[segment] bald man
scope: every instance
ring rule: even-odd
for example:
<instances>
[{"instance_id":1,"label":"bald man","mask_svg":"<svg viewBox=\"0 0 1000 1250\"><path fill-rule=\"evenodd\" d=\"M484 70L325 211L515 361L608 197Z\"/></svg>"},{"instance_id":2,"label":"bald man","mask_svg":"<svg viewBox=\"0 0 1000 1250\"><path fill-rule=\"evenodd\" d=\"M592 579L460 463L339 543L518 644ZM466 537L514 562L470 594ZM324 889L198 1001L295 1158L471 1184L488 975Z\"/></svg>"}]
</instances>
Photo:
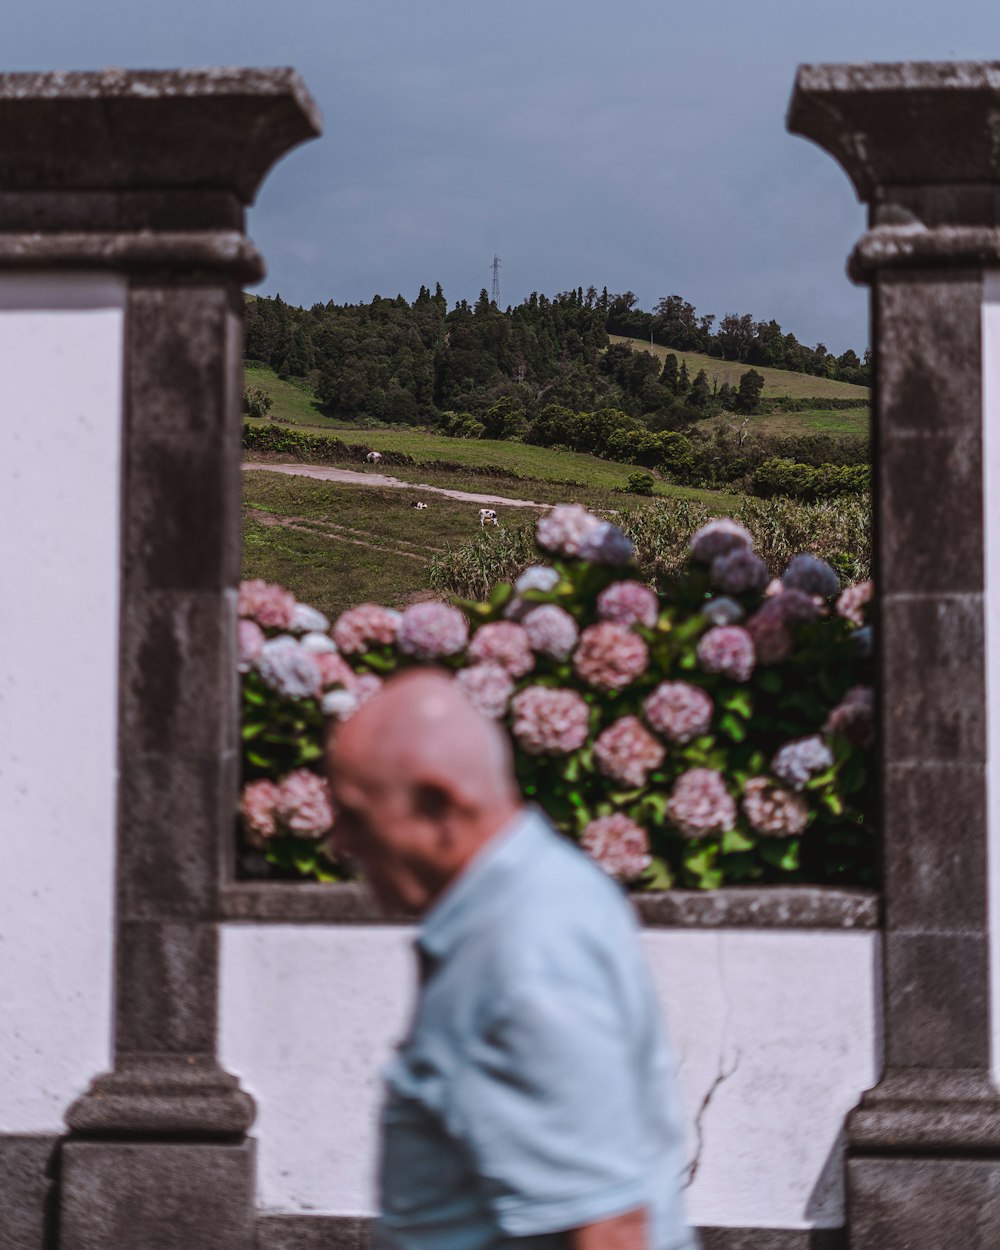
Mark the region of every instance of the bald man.
<instances>
[{"instance_id":1,"label":"bald man","mask_svg":"<svg viewBox=\"0 0 1000 1250\"><path fill-rule=\"evenodd\" d=\"M338 810L334 847L360 867L385 909L423 918L417 941L421 981L413 1022L386 1074L376 1247L386 1250L695 1250L683 1218L681 1133L671 1063L631 910L618 887L519 798L507 736L473 709L449 676L422 669L397 677L330 737L328 772Z\"/></svg>"}]
</instances>

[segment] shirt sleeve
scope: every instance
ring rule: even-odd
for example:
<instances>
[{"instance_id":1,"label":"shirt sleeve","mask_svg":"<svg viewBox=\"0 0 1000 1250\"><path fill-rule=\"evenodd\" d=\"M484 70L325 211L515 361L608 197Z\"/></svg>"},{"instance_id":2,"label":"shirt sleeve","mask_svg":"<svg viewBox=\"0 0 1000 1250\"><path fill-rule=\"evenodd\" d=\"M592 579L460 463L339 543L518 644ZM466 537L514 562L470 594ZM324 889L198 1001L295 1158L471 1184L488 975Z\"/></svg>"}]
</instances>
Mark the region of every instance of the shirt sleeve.
<instances>
[{"instance_id":1,"label":"shirt sleeve","mask_svg":"<svg viewBox=\"0 0 1000 1250\"><path fill-rule=\"evenodd\" d=\"M649 1144L642 1111L641 1079L622 1005L607 988L529 981L507 997L456 1077L450 1114L453 1131L466 1142L497 1223L509 1237L527 1237L578 1227L649 1204Z\"/></svg>"}]
</instances>

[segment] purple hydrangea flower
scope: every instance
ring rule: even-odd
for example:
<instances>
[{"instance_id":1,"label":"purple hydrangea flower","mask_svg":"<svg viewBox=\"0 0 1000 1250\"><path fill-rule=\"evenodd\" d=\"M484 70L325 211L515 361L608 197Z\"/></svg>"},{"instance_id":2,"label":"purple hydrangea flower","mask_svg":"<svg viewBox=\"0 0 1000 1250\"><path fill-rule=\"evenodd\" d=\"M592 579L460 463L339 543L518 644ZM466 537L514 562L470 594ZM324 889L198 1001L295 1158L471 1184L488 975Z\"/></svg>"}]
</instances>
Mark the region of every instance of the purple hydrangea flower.
<instances>
[{"instance_id":1,"label":"purple hydrangea flower","mask_svg":"<svg viewBox=\"0 0 1000 1250\"><path fill-rule=\"evenodd\" d=\"M289 628L294 633L324 633L329 629L330 623L327 617L322 613L309 605L297 602L294 607Z\"/></svg>"},{"instance_id":2,"label":"purple hydrangea flower","mask_svg":"<svg viewBox=\"0 0 1000 1250\"><path fill-rule=\"evenodd\" d=\"M729 518L716 518L697 530L690 542L690 554L693 559L701 563L709 564L718 557L738 548L752 550L753 544L752 536L746 528Z\"/></svg>"},{"instance_id":3,"label":"purple hydrangea flower","mask_svg":"<svg viewBox=\"0 0 1000 1250\"><path fill-rule=\"evenodd\" d=\"M256 660L256 667L266 685L286 698L299 699L314 697L319 694L322 686L322 673L316 657L289 635L281 635L264 643Z\"/></svg>"},{"instance_id":4,"label":"purple hydrangea flower","mask_svg":"<svg viewBox=\"0 0 1000 1250\"><path fill-rule=\"evenodd\" d=\"M616 526L608 522L601 522L598 528L588 531L584 536L580 546L580 558L595 564L617 567L627 564L634 558L634 546L631 540Z\"/></svg>"},{"instance_id":5,"label":"purple hydrangea flower","mask_svg":"<svg viewBox=\"0 0 1000 1250\"><path fill-rule=\"evenodd\" d=\"M785 744L776 752L771 764L771 770L776 776L797 791L803 790L812 777L823 772L833 765L833 755L829 747L819 735L812 735Z\"/></svg>"},{"instance_id":6,"label":"purple hydrangea flower","mask_svg":"<svg viewBox=\"0 0 1000 1250\"><path fill-rule=\"evenodd\" d=\"M782 577L782 582L786 590L797 590L809 595L827 599L838 594L840 587L840 579L834 569L825 561L806 552L793 557Z\"/></svg>"},{"instance_id":7,"label":"purple hydrangea flower","mask_svg":"<svg viewBox=\"0 0 1000 1250\"><path fill-rule=\"evenodd\" d=\"M715 558L710 565L710 579L713 585L727 594L737 594L754 593L762 591L768 583L770 574L765 562L746 547L736 547L731 550Z\"/></svg>"},{"instance_id":8,"label":"purple hydrangea flower","mask_svg":"<svg viewBox=\"0 0 1000 1250\"><path fill-rule=\"evenodd\" d=\"M706 603L701 610L702 614L709 620L712 625L721 626L737 624L745 618L745 612L743 606L736 600L727 596L719 596Z\"/></svg>"}]
</instances>

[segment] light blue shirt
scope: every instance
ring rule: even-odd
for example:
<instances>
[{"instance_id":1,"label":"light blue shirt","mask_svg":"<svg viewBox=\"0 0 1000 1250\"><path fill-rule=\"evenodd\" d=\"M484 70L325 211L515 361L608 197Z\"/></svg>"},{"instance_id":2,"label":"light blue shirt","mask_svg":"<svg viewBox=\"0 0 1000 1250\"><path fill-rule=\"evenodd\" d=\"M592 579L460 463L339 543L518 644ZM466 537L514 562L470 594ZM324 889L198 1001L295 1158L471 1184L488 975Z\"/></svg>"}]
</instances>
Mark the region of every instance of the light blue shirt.
<instances>
[{"instance_id":1,"label":"light blue shirt","mask_svg":"<svg viewBox=\"0 0 1000 1250\"><path fill-rule=\"evenodd\" d=\"M652 981L641 950L633 913L620 889L534 811L527 811L485 847L430 911L417 938L422 983L411 1028L387 1070L380 1172L381 1210L375 1244L382 1250L554 1250L564 1244L560 1232L648 1206L651 1250L695 1250L683 1217L681 1125L670 1057Z\"/></svg>"}]
</instances>

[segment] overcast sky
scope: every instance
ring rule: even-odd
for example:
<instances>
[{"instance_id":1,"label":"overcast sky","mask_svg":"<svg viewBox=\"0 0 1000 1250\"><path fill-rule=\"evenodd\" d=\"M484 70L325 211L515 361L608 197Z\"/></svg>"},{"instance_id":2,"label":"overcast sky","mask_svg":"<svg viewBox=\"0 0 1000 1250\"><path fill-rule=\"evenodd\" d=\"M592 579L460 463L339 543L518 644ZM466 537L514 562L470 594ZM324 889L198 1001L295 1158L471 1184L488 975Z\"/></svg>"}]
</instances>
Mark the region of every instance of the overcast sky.
<instances>
[{"instance_id":1,"label":"overcast sky","mask_svg":"<svg viewBox=\"0 0 1000 1250\"><path fill-rule=\"evenodd\" d=\"M251 232L266 256L270 272L260 290L296 303L368 300L373 293L415 295L421 283L440 281L451 301L489 287L494 252L502 258L501 303L515 303L533 290L551 293L581 285L633 290L647 309L661 296L678 292L706 313L746 312L776 320L810 345L821 339L835 352L867 342L866 299L843 275L846 256L863 227L863 213L845 176L828 156L783 129L796 64L807 60L1000 59L999 0L685 0L632 0L626 6L592 0L130 0L0 0L0 61L4 69L197 66L213 64L294 65L303 75L327 119L324 137L292 153L271 174L250 217Z\"/></svg>"}]
</instances>

